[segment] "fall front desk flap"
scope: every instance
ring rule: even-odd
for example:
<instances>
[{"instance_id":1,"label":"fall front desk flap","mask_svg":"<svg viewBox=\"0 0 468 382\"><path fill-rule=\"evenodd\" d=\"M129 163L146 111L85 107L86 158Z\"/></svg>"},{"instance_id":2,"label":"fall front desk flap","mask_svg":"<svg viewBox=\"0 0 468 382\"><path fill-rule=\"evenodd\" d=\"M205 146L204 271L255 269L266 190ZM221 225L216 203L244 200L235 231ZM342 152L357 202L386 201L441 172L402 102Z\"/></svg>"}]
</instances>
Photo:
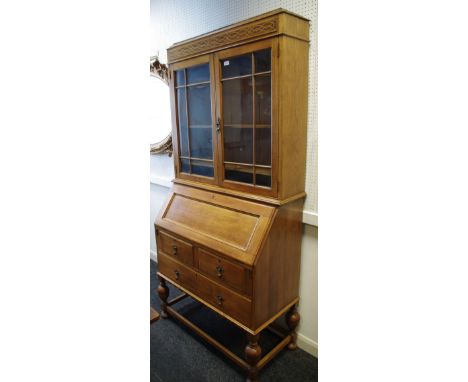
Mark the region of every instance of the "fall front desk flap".
<instances>
[{"instance_id":1,"label":"fall front desk flap","mask_svg":"<svg viewBox=\"0 0 468 382\"><path fill-rule=\"evenodd\" d=\"M270 223L274 216L276 207L248 201L233 197L179 185L174 185L171 193L155 222L157 227L175 234L191 242L223 254L246 265L253 265L257 254L269 230Z\"/></svg>"}]
</instances>

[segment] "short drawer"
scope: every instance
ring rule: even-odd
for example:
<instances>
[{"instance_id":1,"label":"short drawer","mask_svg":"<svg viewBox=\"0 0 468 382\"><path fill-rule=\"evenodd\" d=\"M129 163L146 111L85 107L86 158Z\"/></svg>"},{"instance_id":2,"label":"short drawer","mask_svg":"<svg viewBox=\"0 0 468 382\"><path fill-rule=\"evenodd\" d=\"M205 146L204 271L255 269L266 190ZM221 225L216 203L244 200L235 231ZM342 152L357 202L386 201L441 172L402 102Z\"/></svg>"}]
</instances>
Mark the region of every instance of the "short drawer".
<instances>
[{"instance_id":1,"label":"short drawer","mask_svg":"<svg viewBox=\"0 0 468 382\"><path fill-rule=\"evenodd\" d=\"M196 289L197 283L197 274L189 268L176 261L175 261L168 256L162 254L158 254L158 269L160 273L169 278L176 283L193 291Z\"/></svg>"},{"instance_id":2,"label":"short drawer","mask_svg":"<svg viewBox=\"0 0 468 382\"><path fill-rule=\"evenodd\" d=\"M193 256L192 245L186 242L169 235L164 232L158 231L158 249L164 253L188 265L193 266Z\"/></svg>"},{"instance_id":3,"label":"short drawer","mask_svg":"<svg viewBox=\"0 0 468 382\"><path fill-rule=\"evenodd\" d=\"M198 293L203 299L223 312L245 325L250 326L251 300L213 282L201 274L198 274Z\"/></svg>"},{"instance_id":4,"label":"short drawer","mask_svg":"<svg viewBox=\"0 0 468 382\"><path fill-rule=\"evenodd\" d=\"M220 258L202 249L198 248L196 249L199 271L212 278L220 283L225 284L238 290L245 293L250 294L250 280L248 270L240 266Z\"/></svg>"}]
</instances>

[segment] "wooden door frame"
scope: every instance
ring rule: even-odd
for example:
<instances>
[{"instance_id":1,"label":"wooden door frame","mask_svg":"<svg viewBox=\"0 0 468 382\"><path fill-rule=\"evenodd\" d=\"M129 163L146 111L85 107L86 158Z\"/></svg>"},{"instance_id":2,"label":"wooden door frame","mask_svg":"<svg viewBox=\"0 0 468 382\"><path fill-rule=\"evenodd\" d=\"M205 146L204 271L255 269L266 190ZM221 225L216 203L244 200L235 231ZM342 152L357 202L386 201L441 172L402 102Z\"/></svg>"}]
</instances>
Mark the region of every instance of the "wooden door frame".
<instances>
[{"instance_id":1,"label":"wooden door frame","mask_svg":"<svg viewBox=\"0 0 468 382\"><path fill-rule=\"evenodd\" d=\"M213 67L214 62L211 54L204 55L170 64L169 68L170 74L170 97L172 113L172 130L173 142L174 164L174 169L176 178L188 180L192 180L204 183L213 184L217 184L217 180L219 176L218 165L219 161L217 157L219 153L217 135L215 127L216 123L216 92L214 68ZM213 178L205 176L184 173L180 171L180 139L178 125L178 109L176 101L175 80L175 71L196 66L202 64L209 64L210 80L210 96L212 128L213 170L214 174ZM187 114L187 129L189 129L188 116ZM188 103L188 98L186 94L186 100ZM189 156L191 156L189 151Z\"/></svg>"},{"instance_id":2,"label":"wooden door frame","mask_svg":"<svg viewBox=\"0 0 468 382\"><path fill-rule=\"evenodd\" d=\"M214 69L216 90L215 88L216 100L216 118L220 118L221 129L219 134L217 134L218 160L217 170L218 170L217 184L222 187L235 190L266 196L277 197L278 191L278 170L279 166L278 159L279 145L278 138L279 134L278 129L279 114L278 99L279 90L278 71L279 47L278 38L275 37L240 46L226 49L212 54ZM222 113L221 68L221 60L261 50L271 48L271 101L272 105L271 124L271 189L228 180L224 180L224 147L223 143L224 129L224 122ZM255 102L255 96L252 101Z\"/></svg>"}]
</instances>

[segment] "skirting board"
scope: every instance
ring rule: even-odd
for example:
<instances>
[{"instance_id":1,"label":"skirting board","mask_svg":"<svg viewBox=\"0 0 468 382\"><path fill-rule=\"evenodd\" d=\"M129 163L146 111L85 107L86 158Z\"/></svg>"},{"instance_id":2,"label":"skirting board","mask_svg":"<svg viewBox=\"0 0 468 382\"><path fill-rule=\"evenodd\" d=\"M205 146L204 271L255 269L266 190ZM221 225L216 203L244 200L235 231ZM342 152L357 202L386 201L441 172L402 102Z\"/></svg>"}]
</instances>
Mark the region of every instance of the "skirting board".
<instances>
[{"instance_id":1,"label":"skirting board","mask_svg":"<svg viewBox=\"0 0 468 382\"><path fill-rule=\"evenodd\" d=\"M305 336L299 332L298 331L297 339L297 343L298 347L317 358L318 358L318 343Z\"/></svg>"}]
</instances>

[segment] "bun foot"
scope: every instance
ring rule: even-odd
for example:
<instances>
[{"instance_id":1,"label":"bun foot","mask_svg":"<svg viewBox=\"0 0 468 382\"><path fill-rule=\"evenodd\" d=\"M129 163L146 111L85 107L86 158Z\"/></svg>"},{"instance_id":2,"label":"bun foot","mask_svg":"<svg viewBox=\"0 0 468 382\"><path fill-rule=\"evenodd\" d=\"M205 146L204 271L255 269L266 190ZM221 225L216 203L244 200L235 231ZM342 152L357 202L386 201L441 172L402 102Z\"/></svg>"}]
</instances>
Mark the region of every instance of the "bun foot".
<instances>
[{"instance_id":1,"label":"bun foot","mask_svg":"<svg viewBox=\"0 0 468 382\"><path fill-rule=\"evenodd\" d=\"M259 334L255 335L247 334L248 343L245 349L245 356L246 360L250 367L248 371L248 375L246 381L249 382L259 382L258 375L258 371L257 364L260 359L262 354L262 350L258 342L259 338Z\"/></svg>"},{"instance_id":2,"label":"bun foot","mask_svg":"<svg viewBox=\"0 0 468 382\"><path fill-rule=\"evenodd\" d=\"M289 329L290 329L291 341L288 345L288 350L293 350L297 349L297 343L296 345L297 337L296 329L300 321L300 316L297 310L297 305L294 305L288 312L286 316L286 322Z\"/></svg>"}]
</instances>

